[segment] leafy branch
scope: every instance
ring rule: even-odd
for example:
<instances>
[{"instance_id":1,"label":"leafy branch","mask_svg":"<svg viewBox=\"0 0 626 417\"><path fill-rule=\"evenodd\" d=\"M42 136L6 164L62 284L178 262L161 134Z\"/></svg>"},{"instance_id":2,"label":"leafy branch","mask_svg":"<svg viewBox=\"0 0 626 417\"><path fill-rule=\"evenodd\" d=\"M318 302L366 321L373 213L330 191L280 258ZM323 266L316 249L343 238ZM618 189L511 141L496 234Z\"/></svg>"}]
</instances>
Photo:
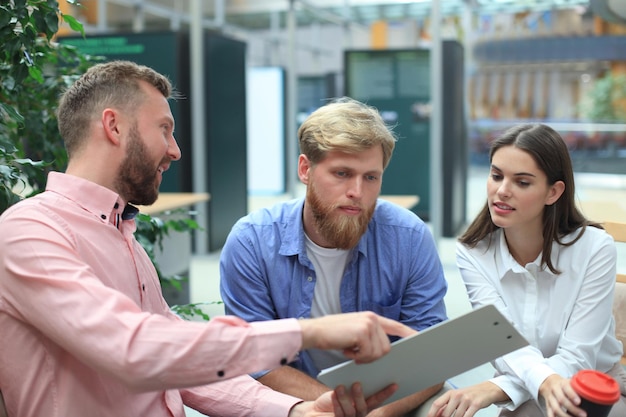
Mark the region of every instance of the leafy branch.
<instances>
[{"instance_id":1,"label":"leafy branch","mask_svg":"<svg viewBox=\"0 0 626 417\"><path fill-rule=\"evenodd\" d=\"M224 303L221 301L213 301L211 302L193 303L181 305L174 305L170 308L177 314L184 319L189 320L198 321L198 319L202 321L206 321L210 320L210 316L203 310L202 306L215 305L219 305Z\"/></svg>"},{"instance_id":2,"label":"leafy branch","mask_svg":"<svg viewBox=\"0 0 626 417\"><path fill-rule=\"evenodd\" d=\"M137 228L134 236L146 251L152 262L157 272L162 287L172 286L180 292L182 288L181 282L188 280L188 277L177 274L165 275L162 271L160 267L156 256L158 251L163 251L163 239L171 234L169 232L186 233L203 230L198 224L190 215L191 213L182 209L165 212L166 220L141 213L137 215L136 220ZM173 311L181 317L188 320L209 320L210 318L202 308L202 306L223 303L220 301L195 303L178 305L174 305L170 307ZM178 214L184 217L177 218L172 216Z\"/></svg>"},{"instance_id":3,"label":"leafy branch","mask_svg":"<svg viewBox=\"0 0 626 417\"><path fill-rule=\"evenodd\" d=\"M622 74L616 74L609 71L602 77L596 80L582 101L580 108L581 115L586 119L595 122L613 123L617 122L626 123L626 75Z\"/></svg>"},{"instance_id":4,"label":"leafy branch","mask_svg":"<svg viewBox=\"0 0 626 417\"><path fill-rule=\"evenodd\" d=\"M202 230L196 221L190 217L190 212L181 209L165 212L169 219L165 220L159 217L153 217L147 214L139 213L136 218L137 229L134 236L146 251L155 267L160 281L163 286L170 285L180 291L182 288L180 283L188 278L177 274L169 275L163 274L156 258L157 249L163 251L163 239L169 235L171 231L183 233L190 233L196 230ZM171 214L185 214L188 217L170 218Z\"/></svg>"},{"instance_id":5,"label":"leafy branch","mask_svg":"<svg viewBox=\"0 0 626 417\"><path fill-rule=\"evenodd\" d=\"M68 160L61 137L58 132L55 113L58 96L97 59L79 53L75 48L53 42L61 21L65 22L74 30L84 35L83 26L71 16L61 13L55 0L14 0L0 5L0 102L0 213L20 199L44 190L48 170L64 170Z\"/></svg>"}]
</instances>

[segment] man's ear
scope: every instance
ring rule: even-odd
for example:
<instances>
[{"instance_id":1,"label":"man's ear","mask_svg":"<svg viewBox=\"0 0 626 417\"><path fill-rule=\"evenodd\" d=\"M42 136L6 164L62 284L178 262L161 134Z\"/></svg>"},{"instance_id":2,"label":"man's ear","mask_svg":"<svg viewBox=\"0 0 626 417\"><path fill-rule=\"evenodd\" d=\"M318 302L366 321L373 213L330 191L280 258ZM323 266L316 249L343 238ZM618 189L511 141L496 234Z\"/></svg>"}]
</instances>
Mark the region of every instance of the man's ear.
<instances>
[{"instance_id":1,"label":"man's ear","mask_svg":"<svg viewBox=\"0 0 626 417\"><path fill-rule=\"evenodd\" d=\"M109 108L107 108L102 111L101 121L104 132L107 138L113 143L118 146L121 142L122 133L120 127L120 116L116 110Z\"/></svg>"},{"instance_id":2,"label":"man's ear","mask_svg":"<svg viewBox=\"0 0 626 417\"><path fill-rule=\"evenodd\" d=\"M300 154L298 160L298 175L300 180L303 184L308 185L309 177L310 170L312 166L311 162L308 159L304 154Z\"/></svg>"},{"instance_id":3,"label":"man's ear","mask_svg":"<svg viewBox=\"0 0 626 417\"><path fill-rule=\"evenodd\" d=\"M551 205L555 203L560 198L563 193L565 189L565 183L562 181L556 181L551 187L546 201L546 205Z\"/></svg>"}]
</instances>

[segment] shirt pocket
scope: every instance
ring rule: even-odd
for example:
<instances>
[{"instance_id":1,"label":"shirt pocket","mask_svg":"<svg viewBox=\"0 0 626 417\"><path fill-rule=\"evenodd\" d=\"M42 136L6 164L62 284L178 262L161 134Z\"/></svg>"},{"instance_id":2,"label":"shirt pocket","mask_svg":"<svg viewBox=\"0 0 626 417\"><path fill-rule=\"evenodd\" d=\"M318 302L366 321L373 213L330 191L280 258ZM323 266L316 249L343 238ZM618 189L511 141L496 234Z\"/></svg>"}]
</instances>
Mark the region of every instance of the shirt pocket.
<instances>
[{"instance_id":1,"label":"shirt pocket","mask_svg":"<svg viewBox=\"0 0 626 417\"><path fill-rule=\"evenodd\" d=\"M371 311L381 316L392 319L396 320L400 320L401 304L401 298L396 300L392 304L388 305L373 301L367 301L362 304L363 308L361 309L364 311Z\"/></svg>"}]
</instances>

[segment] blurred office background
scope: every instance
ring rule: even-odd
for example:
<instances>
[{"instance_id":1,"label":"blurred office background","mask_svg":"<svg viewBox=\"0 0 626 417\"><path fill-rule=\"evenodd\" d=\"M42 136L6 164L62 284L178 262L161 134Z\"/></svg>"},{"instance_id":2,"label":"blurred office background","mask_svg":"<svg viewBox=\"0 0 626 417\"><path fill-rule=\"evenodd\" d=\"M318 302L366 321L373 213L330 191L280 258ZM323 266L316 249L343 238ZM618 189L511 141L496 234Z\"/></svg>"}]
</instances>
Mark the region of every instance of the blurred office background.
<instances>
[{"instance_id":1,"label":"blurred office background","mask_svg":"<svg viewBox=\"0 0 626 417\"><path fill-rule=\"evenodd\" d=\"M487 163L488 143L498 132L515 123L538 120L552 125L568 140L577 171L624 175L626 168L626 6L619 0L200 0L82 0L80 7L61 0L61 8L84 22L86 37L73 36L67 28L61 28L60 39L90 53L110 59L124 58L147 64L168 75L186 98L173 104L178 138L185 158L166 176L162 192L210 192L211 200L199 208L199 218L206 227L208 237L196 240L195 248L203 253L219 250L232 224L249 210L248 196L293 194L298 190L295 162L298 153L295 132L303 118L330 98L348 95L376 106L399 134L398 149L386 174L383 194L418 195L421 201L412 210L436 226L437 236L452 237L467 223L467 170Z\"/></svg>"},{"instance_id":2,"label":"blurred office background","mask_svg":"<svg viewBox=\"0 0 626 417\"><path fill-rule=\"evenodd\" d=\"M409 208L429 222L434 231L450 288L445 300L451 318L470 310L454 257L455 238L484 203L489 143L503 129L521 122L545 122L559 131L568 143L575 166L578 198L587 215L597 221L611 220L626 221L626 1L617 0L82 0L80 8L60 0L61 8L85 23L85 38L61 27L60 41L72 43L85 52L111 59L127 58L151 66L168 75L185 98L172 103L183 159L166 174L161 192L210 193L210 200L193 207L204 230L189 247L173 236L161 256L166 272L189 272L191 290L177 303L219 301L219 251L233 223L251 210L303 194L296 177L297 125L311 112L334 97L348 95L376 106L399 136L398 146L384 179L383 194L419 196L419 204ZM487 364L451 379L459 386L487 379L494 370ZM222 314L220 304L209 306L210 314ZM495 414L493 406L477 415L488 417ZM625 268L624 248L620 248L620 267ZM181 253L191 246L191 257Z\"/></svg>"}]
</instances>

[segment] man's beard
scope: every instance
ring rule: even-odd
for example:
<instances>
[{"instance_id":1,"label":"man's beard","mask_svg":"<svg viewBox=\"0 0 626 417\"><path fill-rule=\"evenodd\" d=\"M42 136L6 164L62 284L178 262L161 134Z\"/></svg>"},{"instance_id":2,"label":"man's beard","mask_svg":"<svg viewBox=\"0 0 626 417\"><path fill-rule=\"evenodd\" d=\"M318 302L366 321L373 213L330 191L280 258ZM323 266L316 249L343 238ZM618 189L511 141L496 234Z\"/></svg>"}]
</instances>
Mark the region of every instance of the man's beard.
<instances>
[{"instance_id":1,"label":"man's beard","mask_svg":"<svg viewBox=\"0 0 626 417\"><path fill-rule=\"evenodd\" d=\"M320 194L312 181L307 188L306 199L311 208L316 230L331 247L344 250L355 248L360 239L366 231L375 209L375 204L370 207L364 209L359 215L355 216L344 215L336 213L338 205L332 204L326 204L321 201Z\"/></svg>"},{"instance_id":2,"label":"man's beard","mask_svg":"<svg viewBox=\"0 0 626 417\"><path fill-rule=\"evenodd\" d=\"M121 196L129 203L140 205L150 205L154 203L158 197L157 168L151 162L151 157L146 146L143 142L136 123L129 132L129 140L126 157L122 162L116 183L117 189Z\"/></svg>"}]
</instances>

